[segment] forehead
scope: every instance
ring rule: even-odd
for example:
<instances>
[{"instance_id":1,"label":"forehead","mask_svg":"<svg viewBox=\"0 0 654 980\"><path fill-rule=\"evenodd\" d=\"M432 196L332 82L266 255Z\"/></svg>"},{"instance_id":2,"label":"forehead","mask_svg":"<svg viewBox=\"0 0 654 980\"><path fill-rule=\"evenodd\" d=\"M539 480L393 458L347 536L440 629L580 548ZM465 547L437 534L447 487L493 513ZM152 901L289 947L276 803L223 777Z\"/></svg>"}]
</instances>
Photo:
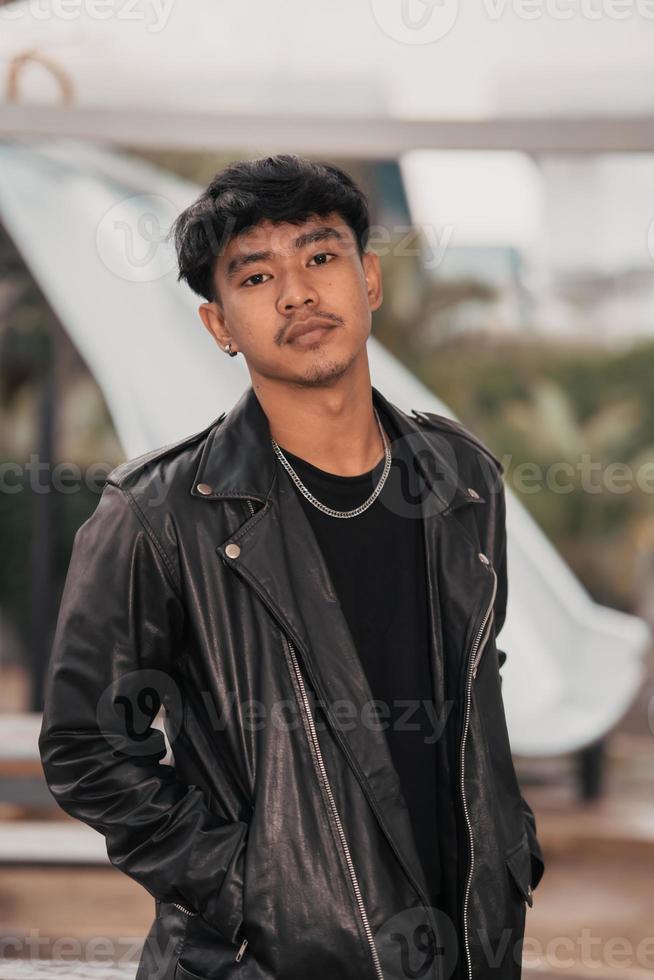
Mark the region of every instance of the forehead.
<instances>
[{"instance_id":1,"label":"forehead","mask_svg":"<svg viewBox=\"0 0 654 980\"><path fill-rule=\"evenodd\" d=\"M334 212L322 217L313 216L300 223L282 222L275 224L267 219L254 226L243 230L231 238L223 253L227 259L254 251L263 249L276 254L290 254L307 243L302 240L308 233L318 231L323 228L333 229L339 234L344 243L355 241L352 230L339 213ZM333 241L338 241L334 235Z\"/></svg>"}]
</instances>

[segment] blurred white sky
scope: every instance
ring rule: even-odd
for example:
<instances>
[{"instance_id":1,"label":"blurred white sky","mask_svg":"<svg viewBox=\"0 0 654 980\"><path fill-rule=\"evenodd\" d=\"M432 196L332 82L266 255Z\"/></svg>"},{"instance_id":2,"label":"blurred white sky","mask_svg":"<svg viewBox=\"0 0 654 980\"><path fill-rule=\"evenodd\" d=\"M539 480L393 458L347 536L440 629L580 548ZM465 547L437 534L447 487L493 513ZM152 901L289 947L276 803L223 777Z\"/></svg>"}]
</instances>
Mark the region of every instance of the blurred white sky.
<instances>
[{"instance_id":1,"label":"blurred white sky","mask_svg":"<svg viewBox=\"0 0 654 980\"><path fill-rule=\"evenodd\" d=\"M313 3L300 0L140 0L136 4L122 0L29 0L0 7L0 71L5 79L9 60L16 52L33 47L50 54L70 75L80 104L195 106L199 110L276 110L325 113L378 111L403 116L471 117L490 114L649 113L654 107L654 0L482 0L464 5L462 0L335 0ZM20 85L23 101L56 99L56 90L44 69L34 66L25 71Z\"/></svg>"},{"instance_id":2,"label":"blurred white sky","mask_svg":"<svg viewBox=\"0 0 654 980\"><path fill-rule=\"evenodd\" d=\"M538 167L527 155L515 152L469 152L416 150L403 155L401 165L413 219L419 225L453 230L453 244L458 246L479 245L526 247L533 245L541 235L542 221L543 181Z\"/></svg>"}]
</instances>

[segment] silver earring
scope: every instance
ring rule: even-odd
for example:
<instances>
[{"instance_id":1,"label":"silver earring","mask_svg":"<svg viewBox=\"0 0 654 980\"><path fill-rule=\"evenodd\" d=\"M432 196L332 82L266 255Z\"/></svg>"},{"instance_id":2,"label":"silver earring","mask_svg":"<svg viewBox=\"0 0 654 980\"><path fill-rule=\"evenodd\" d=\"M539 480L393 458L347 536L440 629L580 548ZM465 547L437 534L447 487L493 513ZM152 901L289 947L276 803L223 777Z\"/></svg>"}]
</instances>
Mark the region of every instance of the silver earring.
<instances>
[{"instance_id":1,"label":"silver earring","mask_svg":"<svg viewBox=\"0 0 654 980\"><path fill-rule=\"evenodd\" d=\"M229 355L233 357L237 355L239 353L236 351L232 351L232 345L230 341L226 346L226 350Z\"/></svg>"}]
</instances>

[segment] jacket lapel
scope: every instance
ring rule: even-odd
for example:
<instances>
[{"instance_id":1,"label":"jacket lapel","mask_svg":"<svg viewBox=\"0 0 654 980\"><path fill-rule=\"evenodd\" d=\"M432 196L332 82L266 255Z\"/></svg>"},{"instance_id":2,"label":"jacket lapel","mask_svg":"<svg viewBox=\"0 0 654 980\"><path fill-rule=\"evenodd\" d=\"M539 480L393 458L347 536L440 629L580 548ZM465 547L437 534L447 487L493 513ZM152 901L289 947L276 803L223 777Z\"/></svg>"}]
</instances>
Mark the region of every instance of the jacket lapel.
<instances>
[{"instance_id":1,"label":"jacket lapel","mask_svg":"<svg viewBox=\"0 0 654 980\"><path fill-rule=\"evenodd\" d=\"M427 887L416 849L408 813L383 729L366 724L340 726L333 704L344 701L352 706L355 719L366 718L364 707L373 697L319 546L290 478L273 453L268 420L250 386L207 441L190 494L209 500L239 498L255 500L262 504L234 535L216 545L217 554L255 590L299 652L310 681L323 705L331 728L373 808L381 826L413 884L426 895ZM457 637L459 660L464 656L463 637L474 629L470 613L482 608L488 589L488 576L480 566L474 545L458 523L442 519L465 504L485 502L481 494L475 499L459 481L455 462L446 447L425 434L422 422L409 418L373 388L373 402L384 405L415 452L416 467L423 483L418 505L424 528L431 623L431 656L435 671L442 670L442 643L453 649L452 637ZM236 539L240 549L237 558L230 558L226 547ZM460 583L450 596L443 588L451 577ZM443 619L443 604L450 602L449 614Z\"/></svg>"}]
</instances>

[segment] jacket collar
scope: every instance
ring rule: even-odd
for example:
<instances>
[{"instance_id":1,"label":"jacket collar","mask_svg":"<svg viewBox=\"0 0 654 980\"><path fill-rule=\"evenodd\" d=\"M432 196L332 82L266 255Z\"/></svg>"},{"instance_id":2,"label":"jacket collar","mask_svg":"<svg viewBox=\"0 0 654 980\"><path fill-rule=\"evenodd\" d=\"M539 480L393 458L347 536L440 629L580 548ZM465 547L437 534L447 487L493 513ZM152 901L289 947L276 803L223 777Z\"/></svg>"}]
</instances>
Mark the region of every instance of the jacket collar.
<instances>
[{"instance_id":1,"label":"jacket collar","mask_svg":"<svg viewBox=\"0 0 654 980\"><path fill-rule=\"evenodd\" d=\"M272 491L278 464L272 445L268 419L251 384L229 412L220 416L210 433L203 450L190 490L192 496L210 500L230 498L250 498L266 503ZM433 425L427 415L414 409L412 418L387 399L376 387L372 386L373 405L386 411L394 421L402 437L407 437L414 453L415 460L430 491L430 512L447 514L463 503L484 503L486 499L479 488L468 488L461 477L455 454L448 440Z\"/></svg>"}]
</instances>

